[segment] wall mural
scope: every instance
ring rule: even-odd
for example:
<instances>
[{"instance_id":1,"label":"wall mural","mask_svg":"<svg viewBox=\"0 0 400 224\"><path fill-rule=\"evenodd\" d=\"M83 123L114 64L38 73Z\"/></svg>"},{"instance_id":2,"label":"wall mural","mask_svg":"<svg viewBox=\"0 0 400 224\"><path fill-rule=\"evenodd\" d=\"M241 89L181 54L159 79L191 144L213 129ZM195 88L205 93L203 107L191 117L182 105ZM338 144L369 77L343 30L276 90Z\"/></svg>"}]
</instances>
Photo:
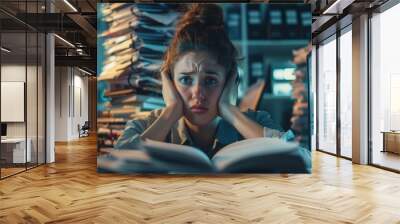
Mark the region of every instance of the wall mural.
<instances>
[{"instance_id":1,"label":"wall mural","mask_svg":"<svg viewBox=\"0 0 400 224\"><path fill-rule=\"evenodd\" d=\"M311 15L310 6L306 4L227 4L103 3L98 5L98 123L98 172L184 174L193 173L311 173L309 93L309 71L311 28Z\"/></svg>"}]
</instances>

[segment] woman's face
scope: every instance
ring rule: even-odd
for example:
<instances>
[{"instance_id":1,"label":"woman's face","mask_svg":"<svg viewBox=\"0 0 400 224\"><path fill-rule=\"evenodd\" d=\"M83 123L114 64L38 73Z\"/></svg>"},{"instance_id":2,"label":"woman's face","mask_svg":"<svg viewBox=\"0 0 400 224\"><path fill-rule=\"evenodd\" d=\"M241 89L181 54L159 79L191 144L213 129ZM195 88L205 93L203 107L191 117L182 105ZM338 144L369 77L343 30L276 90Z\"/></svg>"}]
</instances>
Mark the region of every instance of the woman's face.
<instances>
[{"instance_id":1,"label":"woman's face","mask_svg":"<svg viewBox=\"0 0 400 224\"><path fill-rule=\"evenodd\" d=\"M189 52L180 57L175 64L173 72L173 80L178 92L182 98L184 105L184 115L187 120L194 125L202 126L211 122L218 114L218 104L219 98L223 90L226 76L226 71L224 67L218 64L212 55L206 52L203 51L199 52Z\"/></svg>"}]
</instances>

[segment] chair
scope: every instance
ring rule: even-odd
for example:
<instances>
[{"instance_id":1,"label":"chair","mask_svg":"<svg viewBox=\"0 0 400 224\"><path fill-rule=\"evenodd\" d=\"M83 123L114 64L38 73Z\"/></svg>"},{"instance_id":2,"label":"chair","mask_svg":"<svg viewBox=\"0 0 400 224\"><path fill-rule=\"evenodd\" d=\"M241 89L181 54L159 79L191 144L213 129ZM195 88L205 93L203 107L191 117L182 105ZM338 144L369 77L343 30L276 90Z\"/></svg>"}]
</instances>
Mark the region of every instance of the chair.
<instances>
[{"instance_id":1,"label":"chair","mask_svg":"<svg viewBox=\"0 0 400 224\"><path fill-rule=\"evenodd\" d=\"M240 110L243 112L249 110L247 109L256 110L264 92L266 84L264 80L258 80L256 83L249 87L249 88L244 96L241 101L239 105Z\"/></svg>"},{"instance_id":2,"label":"chair","mask_svg":"<svg viewBox=\"0 0 400 224\"><path fill-rule=\"evenodd\" d=\"M87 137L89 135L89 131L90 127L89 121L85 121L84 126L83 124L80 128L80 126L78 123L78 128L79 138L82 137Z\"/></svg>"}]
</instances>

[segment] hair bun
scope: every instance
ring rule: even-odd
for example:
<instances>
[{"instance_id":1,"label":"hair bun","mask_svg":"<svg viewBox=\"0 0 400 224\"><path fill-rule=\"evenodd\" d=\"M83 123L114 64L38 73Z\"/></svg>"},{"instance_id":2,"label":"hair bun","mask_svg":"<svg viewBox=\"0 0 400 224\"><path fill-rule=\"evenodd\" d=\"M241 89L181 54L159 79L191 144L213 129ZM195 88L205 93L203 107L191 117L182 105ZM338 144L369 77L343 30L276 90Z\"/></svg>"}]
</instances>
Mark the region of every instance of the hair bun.
<instances>
[{"instance_id":1,"label":"hair bun","mask_svg":"<svg viewBox=\"0 0 400 224\"><path fill-rule=\"evenodd\" d=\"M197 3L195 4L191 4L191 5L188 10L184 15L182 20L185 24L184 25L197 22L204 24L206 26L217 27L221 27L224 25L222 8L215 4L207 4Z\"/></svg>"}]
</instances>

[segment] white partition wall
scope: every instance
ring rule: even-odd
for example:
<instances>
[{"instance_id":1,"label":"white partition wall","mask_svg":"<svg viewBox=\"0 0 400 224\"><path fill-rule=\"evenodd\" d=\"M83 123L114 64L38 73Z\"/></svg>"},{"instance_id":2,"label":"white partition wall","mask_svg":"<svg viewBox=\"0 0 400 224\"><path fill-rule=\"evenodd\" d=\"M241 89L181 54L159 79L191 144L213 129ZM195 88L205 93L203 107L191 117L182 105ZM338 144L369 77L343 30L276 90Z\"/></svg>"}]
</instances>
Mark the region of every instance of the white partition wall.
<instances>
[{"instance_id":1,"label":"white partition wall","mask_svg":"<svg viewBox=\"0 0 400 224\"><path fill-rule=\"evenodd\" d=\"M1 75L0 80L2 84L0 86L6 88L1 90L2 94L16 94L16 98L18 106L12 104L7 96L2 96L0 100L2 100L0 109L5 118L1 118L2 124L7 126L7 132L1 141L0 147L1 153L1 178L26 170L26 162L30 162L31 158L27 159L27 149L31 142L27 137L26 96L27 70L28 72L30 66L27 60L28 56L27 45L27 34L24 32L6 32L2 30L1 33L1 45L9 49L9 52L5 51L1 51ZM14 83L19 82L18 86L10 87L10 83ZM18 110L12 116L13 110Z\"/></svg>"},{"instance_id":2,"label":"white partition wall","mask_svg":"<svg viewBox=\"0 0 400 224\"><path fill-rule=\"evenodd\" d=\"M46 125L46 106L45 97L46 87L46 71L45 67L46 61L46 43L45 34L38 30L30 26L26 26L22 23L16 23L11 30L9 27L0 27L0 43L1 47L0 62L0 113L0 120L4 128L0 146L0 177L1 179L40 165L46 162L46 133L45 129ZM41 5L44 1L37 1L28 3L25 1L19 1L18 6L22 9L27 10L29 5L28 13L36 13L41 7L35 7ZM15 18L7 14L0 12L2 19L13 21Z\"/></svg>"}]
</instances>

